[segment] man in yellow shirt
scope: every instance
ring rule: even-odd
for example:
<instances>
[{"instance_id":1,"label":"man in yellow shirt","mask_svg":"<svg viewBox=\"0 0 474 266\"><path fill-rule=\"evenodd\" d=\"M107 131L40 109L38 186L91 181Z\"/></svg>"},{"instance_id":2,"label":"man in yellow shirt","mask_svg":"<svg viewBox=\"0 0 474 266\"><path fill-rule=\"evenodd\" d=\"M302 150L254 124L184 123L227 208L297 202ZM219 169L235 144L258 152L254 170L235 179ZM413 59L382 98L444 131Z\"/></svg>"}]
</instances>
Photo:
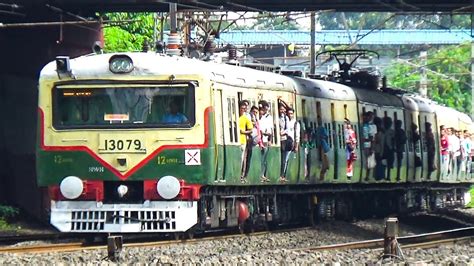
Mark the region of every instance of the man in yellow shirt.
<instances>
[{"instance_id":1,"label":"man in yellow shirt","mask_svg":"<svg viewBox=\"0 0 474 266\"><path fill-rule=\"evenodd\" d=\"M251 134L253 126L252 122L251 121L248 117L246 113L247 109L247 105L245 102L241 101L239 104L239 122L240 138L241 150L242 154L241 159L241 180L242 182L246 182L245 172L246 166L246 158L247 154L246 149L247 140L247 136Z\"/></svg>"}]
</instances>

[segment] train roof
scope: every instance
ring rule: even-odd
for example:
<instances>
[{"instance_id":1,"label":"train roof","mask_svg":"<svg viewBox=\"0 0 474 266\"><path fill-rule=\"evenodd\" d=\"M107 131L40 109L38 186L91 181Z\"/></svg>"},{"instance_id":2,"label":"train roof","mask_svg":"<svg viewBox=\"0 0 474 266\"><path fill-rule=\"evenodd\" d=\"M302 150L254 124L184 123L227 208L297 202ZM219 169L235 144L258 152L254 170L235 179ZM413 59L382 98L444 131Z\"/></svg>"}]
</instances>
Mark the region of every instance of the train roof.
<instances>
[{"instance_id":1,"label":"train roof","mask_svg":"<svg viewBox=\"0 0 474 266\"><path fill-rule=\"evenodd\" d=\"M417 110L421 112L426 112L431 113L435 112L435 111L437 104L431 100L430 100L419 95L413 94L407 94L406 97L412 99L412 100L417 106Z\"/></svg>"},{"instance_id":2,"label":"train roof","mask_svg":"<svg viewBox=\"0 0 474 266\"><path fill-rule=\"evenodd\" d=\"M380 91L380 90L362 88L356 87L352 87L353 90L358 100L361 102L373 104L380 106L387 106L402 107L404 106L401 99L398 96Z\"/></svg>"},{"instance_id":3,"label":"train roof","mask_svg":"<svg viewBox=\"0 0 474 266\"><path fill-rule=\"evenodd\" d=\"M320 98L332 99L343 100L356 100L355 94L351 88L345 85L334 82L296 77L293 78L296 84L296 92L302 95Z\"/></svg>"},{"instance_id":4,"label":"train roof","mask_svg":"<svg viewBox=\"0 0 474 266\"><path fill-rule=\"evenodd\" d=\"M240 86L247 87L249 86L274 90L291 91L295 91L295 85L292 79L288 77L270 72L261 71L249 68L221 63L209 62L177 56L171 56L148 52L132 52L129 53L93 54L70 59L70 63L72 74L76 80L85 79L122 79L125 74L114 74L109 69L109 61L112 56L117 55L125 55L131 58L134 64L134 69L126 76L145 76L164 75L199 75L207 78L213 81L223 83L234 86ZM54 61L46 65L41 72L41 78L57 78L56 65Z\"/></svg>"}]
</instances>

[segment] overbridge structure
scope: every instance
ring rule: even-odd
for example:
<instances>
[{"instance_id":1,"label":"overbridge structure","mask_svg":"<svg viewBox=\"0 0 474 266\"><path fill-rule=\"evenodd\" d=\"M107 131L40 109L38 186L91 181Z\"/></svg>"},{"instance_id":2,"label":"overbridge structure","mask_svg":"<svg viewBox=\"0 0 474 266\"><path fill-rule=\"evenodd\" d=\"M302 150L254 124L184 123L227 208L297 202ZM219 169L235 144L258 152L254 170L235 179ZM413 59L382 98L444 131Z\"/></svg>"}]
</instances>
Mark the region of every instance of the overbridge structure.
<instances>
[{"instance_id":1,"label":"overbridge structure","mask_svg":"<svg viewBox=\"0 0 474 266\"><path fill-rule=\"evenodd\" d=\"M470 29L443 30L429 30L424 30L325 30L317 31L315 35L316 39L315 43L319 45L337 45L352 44L356 43L360 45L411 45L430 44L434 45L453 44L468 42L472 40ZM229 43L235 45L272 45L285 44L310 45L311 40L310 31L292 30L235 30L220 33L220 37L219 42L224 44Z\"/></svg>"}]
</instances>

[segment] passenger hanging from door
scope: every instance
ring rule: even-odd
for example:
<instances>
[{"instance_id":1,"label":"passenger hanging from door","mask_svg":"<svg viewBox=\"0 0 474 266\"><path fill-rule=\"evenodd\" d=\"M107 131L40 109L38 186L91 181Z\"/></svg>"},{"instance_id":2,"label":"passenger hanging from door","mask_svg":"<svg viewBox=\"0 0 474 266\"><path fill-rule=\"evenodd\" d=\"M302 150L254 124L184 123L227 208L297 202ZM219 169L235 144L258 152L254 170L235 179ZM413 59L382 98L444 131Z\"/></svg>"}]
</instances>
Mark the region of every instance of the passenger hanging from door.
<instances>
[{"instance_id":1,"label":"passenger hanging from door","mask_svg":"<svg viewBox=\"0 0 474 266\"><path fill-rule=\"evenodd\" d=\"M392 119L389 117L384 117L383 121L384 125L384 134L385 138L384 145L384 154L383 156L386 161L386 166L387 170L386 175L386 179L391 182L391 169L392 169L394 165L395 155L395 146L394 144L395 132L392 128Z\"/></svg>"},{"instance_id":2,"label":"passenger hanging from door","mask_svg":"<svg viewBox=\"0 0 474 266\"><path fill-rule=\"evenodd\" d=\"M346 166L347 178L350 180L353 176L353 166L354 162L357 158L356 147L357 142L357 138L355 132L352 127L351 123L349 119L345 118L344 134L345 138L346 148L346 160L347 164Z\"/></svg>"},{"instance_id":3,"label":"passenger hanging from door","mask_svg":"<svg viewBox=\"0 0 474 266\"><path fill-rule=\"evenodd\" d=\"M395 123L395 137L394 135L395 148L397 164L397 181L400 181L401 168L402 164L403 156L405 149L407 138L406 133L402 128L402 121L400 120L396 120Z\"/></svg>"}]
</instances>

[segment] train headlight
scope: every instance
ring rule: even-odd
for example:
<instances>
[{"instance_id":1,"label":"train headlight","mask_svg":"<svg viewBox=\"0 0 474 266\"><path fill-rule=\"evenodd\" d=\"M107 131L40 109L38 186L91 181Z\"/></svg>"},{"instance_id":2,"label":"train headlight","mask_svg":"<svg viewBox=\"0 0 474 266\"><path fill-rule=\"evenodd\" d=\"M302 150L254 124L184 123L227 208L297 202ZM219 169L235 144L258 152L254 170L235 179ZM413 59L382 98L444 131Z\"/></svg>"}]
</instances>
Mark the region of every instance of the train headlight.
<instances>
[{"instance_id":1,"label":"train headlight","mask_svg":"<svg viewBox=\"0 0 474 266\"><path fill-rule=\"evenodd\" d=\"M82 193L84 188L83 183L81 179L75 176L68 176L63 179L60 184L60 191L63 196L68 199L75 199L79 197Z\"/></svg>"},{"instance_id":2,"label":"train headlight","mask_svg":"<svg viewBox=\"0 0 474 266\"><path fill-rule=\"evenodd\" d=\"M131 58L125 55L115 55L110 58L109 63L109 68L111 72L116 73L128 73L132 71L134 67L133 62Z\"/></svg>"},{"instance_id":3,"label":"train headlight","mask_svg":"<svg viewBox=\"0 0 474 266\"><path fill-rule=\"evenodd\" d=\"M157 186L157 191L160 196L165 199L172 199L176 197L179 194L180 190L180 185L179 181L176 177L172 176L164 176L158 181Z\"/></svg>"}]
</instances>

